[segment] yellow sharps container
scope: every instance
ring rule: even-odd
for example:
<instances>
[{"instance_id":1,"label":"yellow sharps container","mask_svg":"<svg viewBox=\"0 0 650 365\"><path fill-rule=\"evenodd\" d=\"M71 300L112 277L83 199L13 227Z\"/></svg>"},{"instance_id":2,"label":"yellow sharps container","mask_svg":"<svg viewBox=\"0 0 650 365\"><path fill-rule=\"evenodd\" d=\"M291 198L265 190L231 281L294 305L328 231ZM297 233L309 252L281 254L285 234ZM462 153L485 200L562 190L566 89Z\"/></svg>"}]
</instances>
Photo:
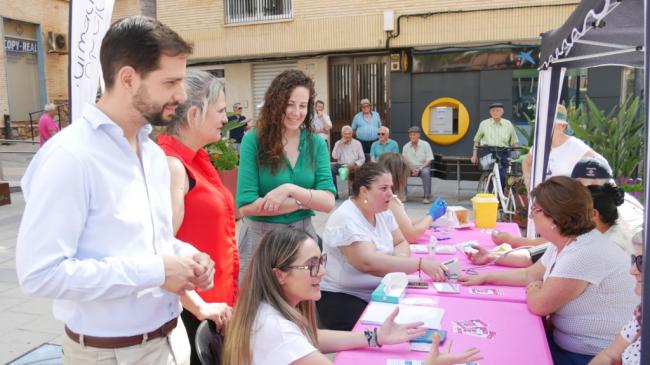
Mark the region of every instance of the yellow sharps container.
<instances>
[{"instance_id":1,"label":"yellow sharps container","mask_svg":"<svg viewBox=\"0 0 650 365\"><path fill-rule=\"evenodd\" d=\"M485 194L481 193L476 195L472 199L475 221L475 226L478 228L496 228L498 208L499 203L494 194Z\"/></svg>"}]
</instances>

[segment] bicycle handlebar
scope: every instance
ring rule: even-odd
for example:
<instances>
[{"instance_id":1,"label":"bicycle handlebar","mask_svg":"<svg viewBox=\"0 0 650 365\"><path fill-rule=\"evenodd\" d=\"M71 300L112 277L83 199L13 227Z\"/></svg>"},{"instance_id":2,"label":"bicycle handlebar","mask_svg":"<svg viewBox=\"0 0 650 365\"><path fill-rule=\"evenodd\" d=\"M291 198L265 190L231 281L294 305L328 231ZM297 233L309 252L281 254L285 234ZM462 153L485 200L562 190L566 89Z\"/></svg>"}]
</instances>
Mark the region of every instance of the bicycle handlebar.
<instances>
[{"instance_id":1,"label":"bicycle handlebar","mask_svg":"<svg viewBox=\"0 0 650 365\"><path fill-rule=\"evenodd\" d=\"M489 146L478 146L477 148L479 149L495 151L502 151L507 150L514 151L523 149L523 147L507 147Z\"/></svg>"}]
</instances>

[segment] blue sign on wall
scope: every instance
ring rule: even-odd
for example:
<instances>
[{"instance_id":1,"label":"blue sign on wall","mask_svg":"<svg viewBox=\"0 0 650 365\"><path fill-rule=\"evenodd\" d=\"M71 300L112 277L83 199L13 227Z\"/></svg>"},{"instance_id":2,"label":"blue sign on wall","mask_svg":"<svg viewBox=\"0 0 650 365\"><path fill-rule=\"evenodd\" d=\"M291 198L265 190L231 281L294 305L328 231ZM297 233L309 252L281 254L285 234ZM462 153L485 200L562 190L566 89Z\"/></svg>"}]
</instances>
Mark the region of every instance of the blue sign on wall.
<instances>
[{"instance_id":1,"label":"blue sign on wall","mask_svg":"<svg viewBox=\"0 0 650 365\"><path fill-rule=\"evenodd\" d=\"M4 47L7 52L30 53L38 53L38 48L36 41L10 38L6 37L4 40Z\"/></svg>"}]
</instances>

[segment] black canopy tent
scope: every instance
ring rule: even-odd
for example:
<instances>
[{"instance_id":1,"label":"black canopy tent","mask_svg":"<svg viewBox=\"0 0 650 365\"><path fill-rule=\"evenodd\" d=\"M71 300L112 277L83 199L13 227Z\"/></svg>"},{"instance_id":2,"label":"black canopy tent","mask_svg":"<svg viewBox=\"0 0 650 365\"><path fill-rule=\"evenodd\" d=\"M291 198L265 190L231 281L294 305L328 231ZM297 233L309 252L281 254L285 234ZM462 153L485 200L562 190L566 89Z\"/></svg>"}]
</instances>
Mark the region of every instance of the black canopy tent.
<instances>
[{"instance_id":1,"label":"black canopy tent","mask_svg":"<svg viewBox=\"0 0 650 365\"><path fill-rule=\"evenodd\" d=\"M617 65L641 68L648 64L648 56L646 52L648 28L645 20L650 12L646 5L646 0L583 0L563 25L556 29L542 34L539 82L534 149L540 153L535 153L531 175L531 186L535 186L544 179L550 148L553 124L565 69ZM645 203L650 202L650 193L648 183L650 179L650 160L648 153L649 129L646 115L644 152L645 160L644 176L645 188ZM642 364L650 364L650 322L645 320L642 331ZM650 304L650 260L643 260L644 283L643 302ZM648 209L645 209L645 243L644 252L647 252L650 235L648 231ZM643 318L650 318L650 306L646 305L643 310ZM535 235L534 225L529 221L528 237ZM649 73L645 71L645 91L650 85ZM648 95L646 91L644 111L648 111Z\"/></svg>"}]
</instances>

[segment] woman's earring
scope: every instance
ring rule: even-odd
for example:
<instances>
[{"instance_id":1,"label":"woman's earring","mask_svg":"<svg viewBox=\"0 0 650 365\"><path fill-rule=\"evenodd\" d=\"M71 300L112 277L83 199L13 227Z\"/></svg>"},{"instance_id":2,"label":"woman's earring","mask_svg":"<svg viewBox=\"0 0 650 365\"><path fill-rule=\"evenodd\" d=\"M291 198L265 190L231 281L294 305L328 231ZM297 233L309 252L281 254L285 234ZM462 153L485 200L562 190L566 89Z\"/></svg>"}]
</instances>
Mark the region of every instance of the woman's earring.
<instances>
[{"instance_id":1,"label":"woman's earring","mask_svg":"<svg viewBox=\"0 0 650 365\"><path fill-rule=\"evenodd\" d=\"M551 229L555 230L556 229L556 225L552 225L551 228Z\"/></svg>"},{"instance_id":2,"label":"woman's earring","mask_svg":"<svg viewBox=\"0 0 650 365\"><path fill-rule=\"evenodd\" d=\"M366 199L364 199L363 202L364 204L368 204L368 200Z\"/></svg>"}]
</instances>

